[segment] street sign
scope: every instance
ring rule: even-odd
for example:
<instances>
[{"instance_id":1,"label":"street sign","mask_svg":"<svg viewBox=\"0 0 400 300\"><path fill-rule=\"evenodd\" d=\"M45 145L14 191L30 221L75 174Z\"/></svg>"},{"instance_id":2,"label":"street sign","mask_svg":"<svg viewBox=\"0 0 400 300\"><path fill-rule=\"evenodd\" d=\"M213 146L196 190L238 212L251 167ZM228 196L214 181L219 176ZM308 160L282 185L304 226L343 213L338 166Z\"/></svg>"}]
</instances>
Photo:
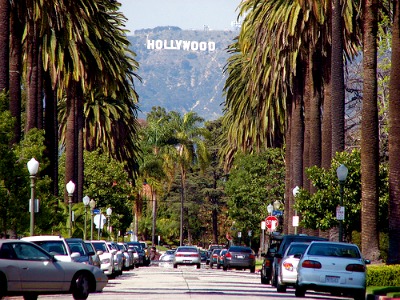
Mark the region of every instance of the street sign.
<instances>
[{"instance_id":1,"label":"street sign","mask_svg":"<svg viewBox=\"0 0 400 300\"><path fill-rule=\"evenodd\" d=\"M99 214L100 213L100 209L94 209L92 210L93 214Z\"/></svg>"},{"instance_id":2,"label":"street sign","mask_svg":"<svg viewBox=\"0 0 400 300\"><path fill-rule=\"evenodd\" d=\"M345 207L343 206L337 206L336 211L336 219L339 220L345 220Z\"/></svg>"},{"instance_id":3,"label":"street sign","mask_svg":"<svg viewBox=\"0 0 400 300\"><path fill-rule=\"evenodd\" d=\"M277 228L279 224L278 218L274 216L268 216L265 220L266 224L266 228L267 227L269 231L275 231L276 227Z\"/></svg>"}]
</instances>

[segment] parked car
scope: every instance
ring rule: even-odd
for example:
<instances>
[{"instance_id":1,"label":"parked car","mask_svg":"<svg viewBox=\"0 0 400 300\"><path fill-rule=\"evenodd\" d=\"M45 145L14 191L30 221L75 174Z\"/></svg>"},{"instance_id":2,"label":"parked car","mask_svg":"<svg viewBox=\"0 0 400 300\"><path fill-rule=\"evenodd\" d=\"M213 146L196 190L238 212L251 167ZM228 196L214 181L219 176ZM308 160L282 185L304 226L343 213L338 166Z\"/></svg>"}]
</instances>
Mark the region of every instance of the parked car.
<instances>
[{"instance_id":1,"label":"parked car","mask_svg":"<svg viewBox=\"0 0 400 300\"><path fill-rule=\"evenodd\" d=\"M217 265L218 259L218 257L222 249L221 248L217 248L213 250L210 257L209 265L211 269L212 269L214 265Z\"/></svg>"},{"instance_id":2,"label":"parked car","mask_svg":"<svg viewBox=\"0 0 400 300\"><path fill-rule=\"evenodd\" d=\"M145 242L131 241L132 242L127 242L129 248L130 247L135 246L136 248L142 250L140 251L139 252L139 256L141 256L139 260L140 261L139 264L141 266L147 266L150 264L150 260L149 255L147 252L147 245Z\"/></svg>"},{"instance_id":3,"label":"parked car","mask_svg":"<svg viewBox=\"0 0 400 300\"><path fill-rule=\"evenodd\" d=\"M332 242L311 242L305 252L300 259L298 266L298 270L297 283L295 289L295 295L298 297L304 297L307 290L330 292L336 295L352 296L357 300L365 299L366 283L366 264L371 262L363 258L359 249L355 244Z\"/></svg>"},{"instance_id":4,"label":"parked car","mask_svg":"<svg viewBox=\"0 0 400 300\"><path fill-rule=\"evenodd\" d=\"M224 257L223 270L226 271L231 268L240 269L249 269L251 273L255 273L255 264L256 260L254 251L250 247L240 246L230 246Z\"/></svg>"},{"instance_id":5,"label":"parked car","mask_svg":"<svg viewBox=\"0 0 400 300\"><path fill-rule=\"evenodd\" d=\"M89 252L93 252L94 254L92 256L93 265L99 267L97 268L101 268L101 263L100 256L95 252L97 252L94 248L90 241L85 241L86 248L87 248Z\"/></svg>"},{"instance_id":6,"label":"parked car","mask_svg":"<svg viewBox=\"0 0 400 300\"><path fill-rule=\"evenodd\" d=\"M87 299L89 293L101 292L108 282L108 279L99 268L90 265L67 262L58 260L51 254L39 246L31 242L24 240L5 240L0 240L0 285L1 287L0 296L22 296L26 299L36 300L39 294L72 294L75 299Z\"/></svg>"},{"instance_id":7,"label":"parked car","mask_svg":"<svg viewBox=\"0 0 400 300\"><path fill-rule=\"evenodd\" d=\"M287 286L294 286L297 280L297 268L300 257L305 251L310 243L292 242L286 250L280 263L278 276L277 281L277 292L286 292Z\"/></svg>"},{"instance_id":8,"label":"parked car","mask_svg":"<svg viewBox=\"0 0 400 300\"><path fill-rule=\"evenodd\" d=\"M223 266L225 255L226 254L228 250L226 249L222 249L218 256L217 263L217 269L219 269Z\"/></svg>"},{"instance_id":9,"label":"parked car","mask_svg":"<svg viewBox=\"0 0 400 300\"><path fill-rule=\"evenodd\" d=\"M60 236L43 235L37 236L23 237L21 240L30 241L38 245L44 249L48 252L54 255L58 260L70 262L71 261L83 263L93 265L92 255L94 255L94 252L90 252L87 248L83 240L78 238L64 238Z\"/></svg>"},{"instance_id":10,"label":"parked car","mask_svg":"<svg viewBox=\"0 0 400 300\"><path fill-rule=\"evenodd\" d=\"M123 254L125 258L124 260L124 264L123 269L128 270L132 268L134 268L133 252L132 250L128 250L128 247L124 244L126 243L119 242L117 244L120 250Z\"/></svg>"},{"instance_id":11,"label":"parked car","mask_svg":"<svg viewBox=\"0 0 400 300\"><path fill-rule=\"evenodd\" d=\"M132 251L134 262L134 266L137 267L139 266L139 254L136 247L129 247L129 244L128 246L128 250L131 251Z\"/></svg>"},{"instance_id":12,"label":"parked car","mask_svg":"<svg viewBox=\"0 0 400 300\"><path fill-rule=\"evenodd\" d=\"M172 262L173 260L176 249L172 249L170 250L166 250L166 252L160 256L160 261L167 262Z\"/></svg>"},{"instance_id":13,"label":"parked car","mask_svg":"<svg viewBox=\"0 0 400 300\"><path fill-rule=\"evenodd\" d=\"M101 263L101 270L108 276L113 277L117 274L115 274L114 263L114 251L109 250L109 249L105 241L103 240L96 241L92 240L91 242L96 251L96 252L99 256Z\"/></svg>"},{"instance_id":14,"label":"parked car","mask_svg":"<svg viewBox=\"0 0 400 300\"><path fill-rule=\"evenodd\" d=\"M124 263L124 260L125 258L122 252L119 248L117 244L118 243L107 241L106 243L109 250L113 253L114 257L114 270L117 276L118 275L122 275Z\"/></svg>"},{"instance_id":15,"label":"parked car","mask_svg":"<svg viewBox=\"0 0 400 300\"><path fill-rule=\"evenodd\" d=\"M207 261L207 251L205 250L200 250L201 260L202 263L206 263Z\"/></svg>"},{"instance_id":16,"label":"parked car","mask_svg":"<svg viewBox=\"0 0 400 300\"><path fill-rule=\"evenodd\" d=\"M327 241L327 239L321 237L302 235L282 235L278 236L273 236L272 243L270 248L266 255L264 253L264 259L262 264L261 273L261 283L266 284L270 282L272 286L277 287L277 275L279 272L279 264L285 252L289 245L293 242L309 242L317 240L322 241Z\"/></svg>"},{"instance_id":17,"label":"parked car","mask_svg":"<svg viewBox=\"0 0 400 300\"><path fill-rule=\"evenodd\" d=\"M181 246L176 249L173 261L173 267L176 268L180 265L196 265L198 270L199 269L201 268L201 261L200 252L198 248L194 246Z\"/></svg>"}]
</instances>

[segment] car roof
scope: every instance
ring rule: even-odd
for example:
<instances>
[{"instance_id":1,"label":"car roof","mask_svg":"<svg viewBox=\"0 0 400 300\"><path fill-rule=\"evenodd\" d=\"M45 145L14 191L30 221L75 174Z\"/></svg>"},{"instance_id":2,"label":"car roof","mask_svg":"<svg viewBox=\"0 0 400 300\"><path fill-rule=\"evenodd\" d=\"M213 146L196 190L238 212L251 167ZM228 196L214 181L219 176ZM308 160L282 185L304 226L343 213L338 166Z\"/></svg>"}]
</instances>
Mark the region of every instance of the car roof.
<instances>
[{"instance_id":1,"label":"car roof","mask_svg":"<svg viewBox=\"0 0 400 300\"><path fill-rule=\"evenodd\" d=\"M64 238L60 236L45 235L41 235L39 236L33 236L25 237L21 238L21 240L36 241L54 240L65 240Z\"/></svg>"}]
</instances>

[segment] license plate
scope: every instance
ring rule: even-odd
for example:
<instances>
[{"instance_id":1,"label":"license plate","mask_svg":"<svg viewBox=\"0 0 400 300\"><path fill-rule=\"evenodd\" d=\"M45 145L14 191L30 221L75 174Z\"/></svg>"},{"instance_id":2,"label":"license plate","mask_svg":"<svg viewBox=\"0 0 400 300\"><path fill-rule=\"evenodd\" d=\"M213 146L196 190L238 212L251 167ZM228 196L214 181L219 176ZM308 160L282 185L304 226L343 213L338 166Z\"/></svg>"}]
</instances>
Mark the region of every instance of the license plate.
<instances>
[{"instance_id":1,"label":"license plate","mask_svg":"<svg viewBox=\"0 0 400 300\"><path fill-rule=\"evenodd\" d=\"M339 278L341 277L333 276L326 276L326 282L329 283L337 283L339 282Z\"/></svg>"},{"instance_id":2,"label":"license plate","mask_svg":"<svg viewBox=\"0 0 400 300\"><path fill-rule=\"evenodd\" d=\"M185 260L182 262L186 263L190 263L192 261L188 260Z\"/></svg>"},{"instance_id":3,"label":"license plate","mask_svg":"<svg viewBox=\"0 0 400 300\"><path fill-rule=\"evenodd\" d=\"M243 259L245 257L242 255L237 255L236 258Z\"/></svg>"}]
</instances>

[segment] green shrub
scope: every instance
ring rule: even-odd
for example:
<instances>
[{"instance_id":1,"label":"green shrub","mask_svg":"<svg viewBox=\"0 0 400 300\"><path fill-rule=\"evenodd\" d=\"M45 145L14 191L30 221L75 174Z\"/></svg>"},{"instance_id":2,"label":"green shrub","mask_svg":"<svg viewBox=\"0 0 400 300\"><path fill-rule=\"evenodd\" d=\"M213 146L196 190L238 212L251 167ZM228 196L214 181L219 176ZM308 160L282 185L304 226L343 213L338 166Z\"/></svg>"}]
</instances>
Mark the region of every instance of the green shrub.
<instances>
[{"instance_id":1,"label":"green shrub","mask_svg":"<svg viewBox=\"0 0 400 300\"><path fill-rule=\"evenodd\" d=\"M400 286L400 265L369 265L367 269L367 279L366 286Z\"/></svg>"}]
</instances>

